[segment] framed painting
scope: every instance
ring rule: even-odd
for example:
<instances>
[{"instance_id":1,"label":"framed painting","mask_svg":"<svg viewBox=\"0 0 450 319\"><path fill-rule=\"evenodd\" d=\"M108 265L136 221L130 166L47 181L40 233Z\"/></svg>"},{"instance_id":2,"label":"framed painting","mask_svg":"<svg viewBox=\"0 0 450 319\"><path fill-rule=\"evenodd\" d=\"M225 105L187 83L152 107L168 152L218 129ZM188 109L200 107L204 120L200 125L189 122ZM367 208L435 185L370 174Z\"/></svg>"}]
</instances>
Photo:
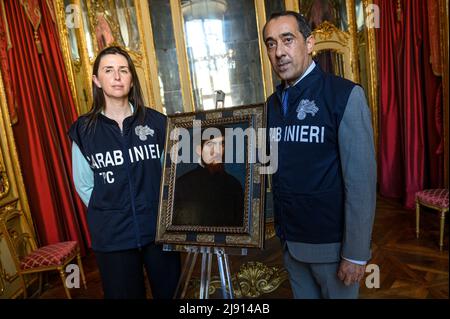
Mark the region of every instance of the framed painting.
<instances>
[{"instance_id":1,"label":"framed painting","mask_svg":"<svg viewBox=\"0 0 450 319\"><path fill-rule=\"evenodd\" d=\"M265 219L264 213L265 175L261 174L260 152L265 148L265 104L171 115L168 119L164 158L156 239L158 243L169 244L205 246L263 248Z\"/></svg>"}]
</instances>

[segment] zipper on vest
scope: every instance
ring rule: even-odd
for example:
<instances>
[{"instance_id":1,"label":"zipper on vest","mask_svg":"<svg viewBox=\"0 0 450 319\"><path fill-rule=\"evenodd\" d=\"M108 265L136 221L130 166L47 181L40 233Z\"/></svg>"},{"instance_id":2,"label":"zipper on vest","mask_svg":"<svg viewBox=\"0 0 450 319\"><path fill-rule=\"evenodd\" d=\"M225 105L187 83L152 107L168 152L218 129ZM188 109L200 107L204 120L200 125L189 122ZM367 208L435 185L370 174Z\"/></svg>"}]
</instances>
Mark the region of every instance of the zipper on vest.
<instances>
[{"instance_id":1,"label":"zipper on vest","mask_svg":"<svg viewBox=\"0 0 450 319\"><path fill-rule=\"evenodd\" d=\"M127 163L126 168L129 184L130 198L132 211L134 223L135 232L137 243L138 248L140 251L142 246L140 240L141 237L137 221L135 203L134 195L134 191L132 183L130 168L128 164ZM123 143L124 151L123 149L124 154L127 154L127 150L125 138L123 133L123 129L120 130L121 134Z\"/></svg>"}]
</instances>

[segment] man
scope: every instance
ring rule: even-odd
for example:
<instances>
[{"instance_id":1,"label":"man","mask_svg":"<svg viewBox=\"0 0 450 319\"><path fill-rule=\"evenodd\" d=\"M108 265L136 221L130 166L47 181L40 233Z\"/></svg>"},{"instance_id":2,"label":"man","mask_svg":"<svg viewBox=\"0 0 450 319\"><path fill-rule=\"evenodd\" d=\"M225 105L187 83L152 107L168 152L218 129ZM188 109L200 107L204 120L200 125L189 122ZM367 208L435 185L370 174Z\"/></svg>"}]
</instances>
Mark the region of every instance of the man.
<instances>
[{"instance_id":1,"label":"man","mask_svg":"<svg viewBox=\"0 0 450 319\"><path fill-rule=\"evenodd\" d=\"M324 73L311 57L314 41L311 30L302 15L289 11L271 15L263 30L264 39L272 67L283 82L268 100L269 141L278 143L278 169L273 178L274 207L276 231L283 244L285 266L288 271L294 298L358 298L359 284L365 273L365 265L370 258L371 235L376 201L376 167L370 114L362 88L354 83L339 77Z\"/></svg>"},{"instance_id":2,"label":"man","mask_svg":"<svg viewBox=\"0 0 450 319\"><path fill-rule=\"evenodd\" d=\"M173 225L182 225L224 227L243 227L244 199L243 190L241 184L236 178L225 171L224 162L224 128L220 128L221 136L206 141L202 141L201 145L197 145L195 150L202 162L193 170L183 175L176 180L175 191Z\"/></svg>"}]
</instances>

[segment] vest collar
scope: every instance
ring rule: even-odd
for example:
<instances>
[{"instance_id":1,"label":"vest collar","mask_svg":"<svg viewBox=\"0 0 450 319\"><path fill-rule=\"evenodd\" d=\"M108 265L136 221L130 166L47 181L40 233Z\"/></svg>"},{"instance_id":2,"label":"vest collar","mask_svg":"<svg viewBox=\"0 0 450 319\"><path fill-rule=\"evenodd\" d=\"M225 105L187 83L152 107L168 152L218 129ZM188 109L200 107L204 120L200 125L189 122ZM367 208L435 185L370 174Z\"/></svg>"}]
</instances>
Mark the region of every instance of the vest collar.
<instances>
[{"instance_id":1,"label":"vest collar","mask_svg":"<svg viewBox=\"0 0 450 319\"><path fill-rule=\"evenodd\" d=\"M136 117L135 109L132 103L130 101L129 103L132 114L124 119L123 123L123 127L124 131L131 123L133 123ZM99 115L99 119L101 119L105 122L109 124L116 125L118 126L117 122L111 119L104 115L104 111L102 109L102 111Z\"/></svg>"},{"instance_id":2,"label":"vest collar","mask_svg":"<svg viewBox=\"0 0 450 319\"><path fill-rule=\"evenodd\" d=\"M289 101L295 101L299 97L306 87L313 85L313 81L319 78L324 74L318 63L316 63L315 66L309 74L308 74L294 85L287 88L289 91ZM280 104L282 100L282 93L285 88L285 84L284 81L276 87L276 94Z\"/></svg>"}]
</instances>

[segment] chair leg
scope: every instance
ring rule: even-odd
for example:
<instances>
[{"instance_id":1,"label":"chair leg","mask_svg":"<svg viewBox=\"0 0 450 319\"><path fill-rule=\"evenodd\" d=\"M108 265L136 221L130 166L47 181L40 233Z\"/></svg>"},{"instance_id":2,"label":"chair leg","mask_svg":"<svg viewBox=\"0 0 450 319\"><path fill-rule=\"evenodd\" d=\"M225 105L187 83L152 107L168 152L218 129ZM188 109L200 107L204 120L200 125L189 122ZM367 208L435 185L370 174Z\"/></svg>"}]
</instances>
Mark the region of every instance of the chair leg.
<instances>
[{"instance_id":1,"label":"chair leg","mask_svg":"<svg viewBox=\"0 0 450 319\"><path fill-rule=\"evenodd\" d=\"M77 254L77 261L80 271L82 279L85 289L87 289L87 284L85 275L80 254Z\"/></svg>"},{"instance_id":2,"label":"chair leg","mask_svg":"<svg viewBox=\"0 0 450 319\"><path fill-rule=\"evenodd\" d=\"M444 250L443 249L444 230L445 228L445 212L443 211L441 211L440 222L440 251Z\"/></svg>"},{"instance_id":3,"label":"chair leg","mask_svg":"<svg viewBox=\"0 0 450 319\"><path fill-rule=\"evenodd\" d=\"M418 200L416 200L416 236L417 240L419 237L419 233L420 219L420 204Z\"/></svg>"},{"instance_id":4,"label":"chair leg","mask_svg":"<svg viewBox=\"0 0 450 319\"><path fill-rule=\"evenodd\" d=\"M66 284L66 278L64 270L62 267L59 267L58 270L59 271L63 286L68 299L72 299L71 296L70 292Z\"/></svg>"},{"instance_id":5,"label":"chair leg","mask_svg":"<svg viewBox=\"0 0 450 319\"><path fill-rule=\"evenodd\" d=\"M41 271L39 274L39 285L38 296L41 296L42 292L43 282L43 274Z\"/></svg>"},{"instance_id":6,"label":"chair leg","mask_svg":"<svg viewBox=\"0 0 450 319\"><path fill-rule=\"evenodd\" d=\"M20 274L20 280L22 284L23 290L23 295L24 299L27 299L28 298L27 287L25 280L24 275Z\"/></svg>"}]
</instances>

